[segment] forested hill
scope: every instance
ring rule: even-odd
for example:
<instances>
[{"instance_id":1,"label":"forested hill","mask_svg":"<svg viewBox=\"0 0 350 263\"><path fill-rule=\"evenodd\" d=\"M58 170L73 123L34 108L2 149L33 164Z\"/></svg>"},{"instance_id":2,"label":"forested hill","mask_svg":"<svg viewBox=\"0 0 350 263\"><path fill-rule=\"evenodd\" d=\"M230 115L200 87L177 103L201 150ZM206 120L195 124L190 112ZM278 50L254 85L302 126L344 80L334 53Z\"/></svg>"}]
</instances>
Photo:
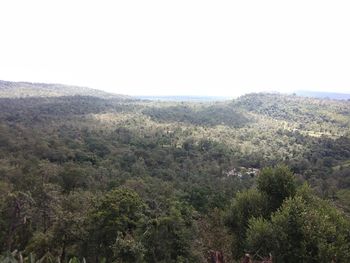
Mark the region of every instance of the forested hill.
<instances>
[{"instance_id":1,"label":"forested hill","mask_svg":"<svg viewBox=\"0 0 350 263\"><path fill-rule=\"evenodd\" d=\"M34 83L28 82L13 82L0 80L0 98L14 98L37 97L48 97L71 96L79 95L82 96L90 96L107 99L116 98L126 98L127 96L108 93L100 90L83 87L67 85L57 84Z\"/></svg>"},{"instance_id":2,"label":"forested hill","mask_svg":"<svg viewBox=\"0 0 350 263\"><path fill-rule=\"evenodd\" d=\"M313 123L317 126L321 127L327 125L333 125L348 128L350 124L350 101L327 100L312 98L308 98L291 95L261 93L256 94L249 94L241 97L234 101L232 105L233 107L237 107L251 112L278 120L284 120L288 122L293 122L298 125L302 131L306 125Z\"/></svg>"},{"instance_id":3,"label":"forested hill","mask_svg":"<svg viewBox=\"0 0 350 263\"><path fill-rule=\"evenodd\" d=\"M350 262L350 221L350 101L325 100L278 94L248 94L235 100L202 102L150 101L109 95L102 92L57 85L0 82L0 262L15 262L21 258L26 262L34 262L34 258L43 262L63 262L83 260L90 262L170 262L207 262L209 257L224 255L226 262L235 262L249 252L256 261L272 254L276 262L329 262L336 257L339 262Z\"/></svg>"}]
</instances>

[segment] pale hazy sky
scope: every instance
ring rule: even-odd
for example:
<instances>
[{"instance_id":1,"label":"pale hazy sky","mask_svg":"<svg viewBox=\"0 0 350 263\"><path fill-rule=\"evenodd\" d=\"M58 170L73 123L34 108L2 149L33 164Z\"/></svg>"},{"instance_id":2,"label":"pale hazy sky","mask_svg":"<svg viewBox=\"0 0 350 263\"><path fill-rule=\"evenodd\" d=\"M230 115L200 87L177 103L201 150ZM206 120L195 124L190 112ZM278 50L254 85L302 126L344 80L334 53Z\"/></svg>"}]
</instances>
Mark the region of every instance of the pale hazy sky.
<instances>
[{"instance_id":1,"label":"pale hazy sky","mask_svg":"<svg viewBox=\"0 0 350 263\"><path fill-rule=\"evenodd\" d=\"M0 79L7 80L63 83L87 86L130 95L227 95L232 96L246 92L271 90L285 92L302 89L327 91L350 92L350 1L295 0L291 1L249 0L232 1L152 0L114 0L110 1L66 0L22 0L0 0Z\"/></svg>"}]
</instances>

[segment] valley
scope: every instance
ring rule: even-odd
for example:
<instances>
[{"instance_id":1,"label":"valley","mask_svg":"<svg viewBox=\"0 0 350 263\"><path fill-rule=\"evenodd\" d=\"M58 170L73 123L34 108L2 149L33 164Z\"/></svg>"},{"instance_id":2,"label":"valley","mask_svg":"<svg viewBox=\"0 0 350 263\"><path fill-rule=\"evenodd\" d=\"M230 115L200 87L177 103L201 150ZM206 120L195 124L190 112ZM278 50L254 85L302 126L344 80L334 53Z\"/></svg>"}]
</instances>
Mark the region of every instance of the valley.
<instances>
[{"instance_id":1,"label":"valley","mask_svg":"<svg viewBox=\"0 0 350 263\"><path fill-rule=\"evenodd\" d=\"M150 100L111 94L100 91L61 85L7 82L0 81L0 253L17 250L27 257L34 255L45 262L59 258L63 263L74 257L80 260L84 258L90 262L206 262L209 250L221 251L228 262L235 262L248 252L256 256L266 257L271 253L283 263L286 255L298 255L300 261L311 262L309 256L329 263L335 252L342 263L350 259L346 249L350 249L349 225L350 195L350 102L346 100L317 99L274 93L251 93L231 100L187 101ZM292 226L286 225L295 212L305 215ZM284 234L289 237L277 244L268 241ZM296 229L300 231L298 239L293 240L292 232ZM308 222L321 225L319 229L312 230ZM312 256L302 252L306 243ZM293 249L288 251L289 245L282 242L291 242ZM312 248L323 247L322 251ZM276 251L286 251L283 255Z\"/></svg>"}]
</instances>

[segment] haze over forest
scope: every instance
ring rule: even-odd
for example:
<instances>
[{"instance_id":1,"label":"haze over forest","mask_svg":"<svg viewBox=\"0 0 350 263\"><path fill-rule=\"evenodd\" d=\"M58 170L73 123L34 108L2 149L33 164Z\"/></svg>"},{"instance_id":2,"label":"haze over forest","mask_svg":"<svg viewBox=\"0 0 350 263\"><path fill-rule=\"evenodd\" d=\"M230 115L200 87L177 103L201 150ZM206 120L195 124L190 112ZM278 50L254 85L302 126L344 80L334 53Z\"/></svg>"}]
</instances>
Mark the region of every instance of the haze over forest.
<instances>
[{"instance_id":1,"label":"haze over forest","mask_svg":"<svg viewBox=\"0 0 350 263\"><path fill-rule=\"evenodd\" d=\"M253 92L272 92L291 93L297 90L349 93L350 87L350 49L350 39L346 33L350 22L348 2L340 0L335 2L310 0L287 3L275 0L261 1L256 0L248 1L187 1L165 2L160 0L123 2L108 0L103 2L78 0L74 1L62 0L54 3L41 0L25 1L15 0L0 2L0 30L1 34L0 53L0 79L15 81L24 81L48 83L58 83L95 88L118 94L158 96L182 95L191 96L223 96L234 97Z\"/></svg>"}]
</instances>

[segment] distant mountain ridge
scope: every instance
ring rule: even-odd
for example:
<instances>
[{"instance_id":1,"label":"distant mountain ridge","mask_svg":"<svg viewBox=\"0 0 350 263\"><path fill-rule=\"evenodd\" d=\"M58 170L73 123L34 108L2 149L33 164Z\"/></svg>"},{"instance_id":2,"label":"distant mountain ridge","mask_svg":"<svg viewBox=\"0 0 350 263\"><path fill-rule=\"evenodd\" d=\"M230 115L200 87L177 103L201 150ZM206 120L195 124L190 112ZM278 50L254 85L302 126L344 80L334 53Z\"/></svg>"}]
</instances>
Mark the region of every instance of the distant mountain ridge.
<instances>
[{"instance_id":1,"label":"distant mountain ridge","mask_svg":"<svg viewBox=\"0 0 350 263\"><path fill-rule=\"evenodd\" d=\"M344 93L326 92L309 91L305 91L301 90L302 91L296 91L295 94L299 96L308 97L318 98L327 99L345 100L349 100L350 98L350 93Z\"/></svg>"},{"instance_id":2,"label":"distant mountain ridge","mask_svg":"<svg viewBox=\"0 0 350 263\"><path fill-rule=\"evenodd\" d=\"M0 98L14 98L37 97L50 97L73 96L91 96L105 99L126 98L124 99L130 98L129 96L110 93L95 89L84 87L68 85L58 84L35 83L27 82L18 82L6 81L0 80Z\"/></svg>"},{"instance_id":3,"label":"distant mountain ridge","mask_svg":"<svg viewBox=\"0 0 350 263\"><path fill-rule=\"evenodd\" d=\"M221 101L233 99L231 97L219 96L194 96L178 95L176 96L135 96L136 98L144 100L160 101L164 101L185 102L185 101L190 102L190 101L195 102L202 102L217 101Z\"/></svg>"}]
</instances>

